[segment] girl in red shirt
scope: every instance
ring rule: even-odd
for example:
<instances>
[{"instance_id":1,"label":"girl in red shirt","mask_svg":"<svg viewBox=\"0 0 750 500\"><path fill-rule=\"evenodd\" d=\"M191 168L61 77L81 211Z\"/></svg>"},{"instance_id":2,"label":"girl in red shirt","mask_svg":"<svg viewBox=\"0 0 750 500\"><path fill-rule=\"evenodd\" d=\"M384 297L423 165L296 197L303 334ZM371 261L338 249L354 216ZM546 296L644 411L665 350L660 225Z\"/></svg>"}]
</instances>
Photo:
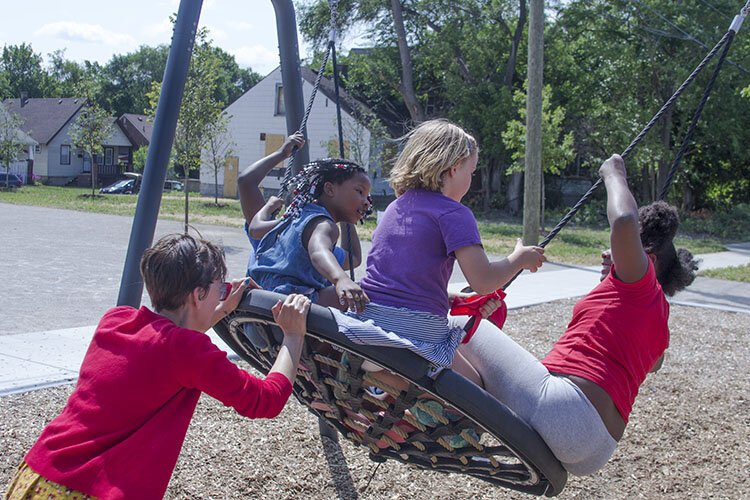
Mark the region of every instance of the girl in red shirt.
<instances>
[{"instance_id":1,"label":"girl in red shirt","mask_svg":"<svg viewBox=\"0 0 750 500\"><path fill-rule=\"evenodd\" d=\"M688 250L676 250L673 242L679 223L676 209L661 201L639 209L628 188L624 161L616 155L606 161L599 170L607 191L607 210L611 231L611 252L605 252L603 278L599 285L575 305L572 319L566 331L545 359L540 361L487 321L483 321L471 341L458 349L479 373L486 390L503 402L537 431L566 469L575 476L595 473L608 461L624 431L638 389L649 373L659 368L669 341L668 319L669 307L664 294L670 296L692 283L697 266Z\"/></svg>"},{"instance_id":2,"label":"girl in red shirt","mask_svg":"<svg viewBox=\"0 0 750 500\"><path fill-rule=\"evenodd\" d=\"M154 309L121 306L111 309L101 319L82 363L78 382L61 414L50 422L27 454L6 494L6 498L124 498L155 499L163 497L201 393L205 392L245 416L252 418L273 418L280 413L291 393L306 329L306 316L311 301L301 295L291 295L273 308L274 318L284 331L284 341L275 363L265 379L260 379L238 368L213 344L204 332L237 307L245 290L252 281L248 279L225 283L226 267L222 250L209 242L186 235L168 235L143 254L141 272Z\"/></svg>"}]
</instances>

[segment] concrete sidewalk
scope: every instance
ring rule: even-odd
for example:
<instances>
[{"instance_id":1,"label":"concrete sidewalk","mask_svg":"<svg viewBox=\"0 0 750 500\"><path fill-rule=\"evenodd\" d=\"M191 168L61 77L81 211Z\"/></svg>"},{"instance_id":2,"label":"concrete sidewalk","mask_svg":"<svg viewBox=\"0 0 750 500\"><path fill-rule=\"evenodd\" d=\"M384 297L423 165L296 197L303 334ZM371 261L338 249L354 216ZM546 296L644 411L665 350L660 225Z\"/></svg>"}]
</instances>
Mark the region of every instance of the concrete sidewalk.
<instances>
[{"instance_id":1,"label":"concrete sidewalk","mask_svg":"<svg viewBox=\"0 0 750 500\"><path fill-rule=\"evenodd\" d=\"M74 382L77 377L79 367L95 329L95 325L57 330L0 336L0 396ZM599 267L572 267L551 264L546 272L534 274L524 273L513 283L506 300L510 310L560 299L583 296L599 282ZM699 277L691 288L675 296L671 303L750 314L750 284L738 283ZM706 265L716 267L722 263L730 261L740 266L750 262L750 253L739 259L737 252L724 252L706 257ZM216 345L229 353L233 354L214 332L210 330L209 334ZM457 291L465 286L460 273L449 287Z\"/></svg>"},{"instance_id":2,"label":"concrete sidewalk","mask_svg":"<svg viewBox=\"0 0 750 500\"><path fill-rule=\"evenodd\" d=\"M132 219L122 217L0 204L0 227L4 227L3 242L7 268L16 271L0 282L0 297L4 306L0 321L0 396L73 382L77 378L80 365L100 316L115 303ZM547 263L538 274L524 273L510 286L506 303L513 309L561 299L583 296L599 282L599 267L581 267ZM674 298L672 303L750 313L750 284L697 277L694 285ZM230 277L244 275L247 243L240 229L215 226L198 226L205 238L222 241L226 250ZM750 244L733 245L727 252L702 255L701 269L750 264ZM159 220L156 237L169 232L180 232L181 223ZM461 290L466 284L458 265L449 283L450 290ZM221 349L228 349L213 332L208 332ZM364 243L364 251L369 250L369 244ZM150 305L144 293L144 304ZM361 276L363 266L356 273Z\"/></svg>"}]
</instances>

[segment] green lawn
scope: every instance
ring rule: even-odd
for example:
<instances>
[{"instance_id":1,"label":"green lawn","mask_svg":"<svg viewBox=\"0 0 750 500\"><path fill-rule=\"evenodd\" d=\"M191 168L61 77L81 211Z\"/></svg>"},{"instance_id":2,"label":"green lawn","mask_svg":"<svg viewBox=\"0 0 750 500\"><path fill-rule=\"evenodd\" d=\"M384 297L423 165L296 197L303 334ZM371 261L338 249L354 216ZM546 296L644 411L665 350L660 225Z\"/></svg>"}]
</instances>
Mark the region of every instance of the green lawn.
<instances>
[{"instance_id":1,"label":"green lawn","mask_svg":"<svg viewBox=\"0 0 750 500\"><path fill-rule=\"evenodd\" d=\"M699 274L702 276L713 278L745 282L750 283L750 265L744 265L746 266L728 267L703 271Z\"/></svg>"},{"instance_id":2,"label":"green lawn","mask_svg":"<svg viewBox=\"0 0 750 500\"><path fill-rule=\"evenodd\" d=\"M25 186L17 191L0 192L0 202L51 207L73 210L132 216L136 208L137 195L100 195L91 199L91 190L86 188L70 188L43 186ZM600 252L609 246L609 230L567 226L548 246L545 253L550 261L572 264L597 265L600 261ZM241 227L244 221L238 200L220 199L218 207L212 198L190 193L190 222ZM478 224L487 253L506 256L513 249L516 239L522 235L522 225L517 223L483 221ZM676 241L677 247L686 247L694 253L704 253L722 251L724 247L718 238L702 236L697 239L681 234ZM162 197L159 218L174 220L184 220L184 193L172 193ZM362 240L370 240L376 224L374 217L357 228ZM554 225L550 223L548 229Z\"/></svg>"},{"instance_id":3,"label":"green lawn","mask_svg":"<svg viewBox=\"0 0 750 500\"><path fill-rule=\"evenodd\" d=\"M91 198L91 188L82 188L39 186L25 186L17 191L0 192L0 202L58 208L80 211L129 216L133 217L138 197L134 195L97 194L96 198ZM215 206L213 197L205 197L195 193L190 193L190 222L226 225L241 227L244 221L238 200L234 200L219 198L219 205ZM170 193L163 196L158 217L171 220L184 220L184 193Z\"/></svg>"}]
</instances>

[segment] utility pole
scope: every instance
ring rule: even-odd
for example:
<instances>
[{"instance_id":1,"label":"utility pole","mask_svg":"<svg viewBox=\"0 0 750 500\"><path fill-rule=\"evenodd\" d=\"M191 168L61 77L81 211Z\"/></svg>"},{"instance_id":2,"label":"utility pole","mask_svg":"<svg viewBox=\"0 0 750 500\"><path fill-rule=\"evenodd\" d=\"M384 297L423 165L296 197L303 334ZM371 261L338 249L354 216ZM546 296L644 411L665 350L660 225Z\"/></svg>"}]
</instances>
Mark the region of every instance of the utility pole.
<instances>
[{"instance_id":1,"label":"utility pole","mask_svg":"<svg viewBox=\"0 0 750 500\"><path fill-rule=\"evenodd\" d=\"M543 48L544 34L544 0L529 0L528 66L527 111L526 132L523 224L523 241L525 245L536 245L539 241L542 168L542 129Z\"/></svg>"}]
</instances>

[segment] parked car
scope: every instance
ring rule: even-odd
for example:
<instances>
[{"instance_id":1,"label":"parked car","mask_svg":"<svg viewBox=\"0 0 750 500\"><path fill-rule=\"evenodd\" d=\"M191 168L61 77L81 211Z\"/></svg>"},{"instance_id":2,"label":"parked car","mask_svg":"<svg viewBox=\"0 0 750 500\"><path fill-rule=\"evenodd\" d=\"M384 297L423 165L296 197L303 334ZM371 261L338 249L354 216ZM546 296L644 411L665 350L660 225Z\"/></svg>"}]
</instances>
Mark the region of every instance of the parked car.
<instances>
[{"instance_id":1,"label":"parked car","mask_svg":"<svg viewBox=\"0 0 750 500\"><path fill-rule=\"evenodd\" d=\"M0 175L0 187L13 187L17 188L23 185L22 179L15 174L11 173L2 172Z\"/></svg>"},{"instance_id":2,"label":"parked car","mask_svg":"<svg viewBox=\"0 0 750 500\"><path fill-rule=\"evenodd\" d=\"M163 191L165 192L178 191L182 191L184 190L184 186L182 182L174 180L166 180L164 184L164 188Z\"/></svg>"},{"instance_id":3,"label":"parked car","mask_svg":"<svg viewBox=\"0 0 750 500\"><path fill-rule=\"evenodd\" d=\"M100 189L100 193L107 194L133 194L135 191L135 187L136 181L133 179L122 179L108 186L104 187Z\"/></svg>"}]
</instances>

